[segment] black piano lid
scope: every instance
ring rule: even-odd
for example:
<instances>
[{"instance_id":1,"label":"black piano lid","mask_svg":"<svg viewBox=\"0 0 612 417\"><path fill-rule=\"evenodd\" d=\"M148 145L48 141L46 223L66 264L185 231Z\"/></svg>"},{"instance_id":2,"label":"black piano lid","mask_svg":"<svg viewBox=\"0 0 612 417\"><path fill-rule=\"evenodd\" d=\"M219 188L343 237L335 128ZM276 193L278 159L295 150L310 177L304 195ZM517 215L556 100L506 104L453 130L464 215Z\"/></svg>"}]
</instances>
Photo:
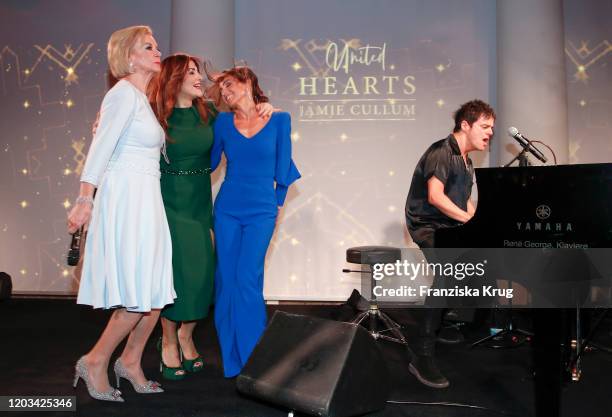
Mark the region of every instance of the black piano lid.
<instances>
[{"instance_id":1,"label":"black piano lid","mask_svg":"<svg viewBox=\"0 0 612 417\"><path fill-rule=\"evenodd\" d=\"M508 247L509 242L562 242L570 244L587 245L591 248L612 248L612 163L597 164L490 168L476 168L476 181L478 189L478 201L476 215L463 226L439 230L436 234L436 247Z\"/></svg>"}]
</instances>

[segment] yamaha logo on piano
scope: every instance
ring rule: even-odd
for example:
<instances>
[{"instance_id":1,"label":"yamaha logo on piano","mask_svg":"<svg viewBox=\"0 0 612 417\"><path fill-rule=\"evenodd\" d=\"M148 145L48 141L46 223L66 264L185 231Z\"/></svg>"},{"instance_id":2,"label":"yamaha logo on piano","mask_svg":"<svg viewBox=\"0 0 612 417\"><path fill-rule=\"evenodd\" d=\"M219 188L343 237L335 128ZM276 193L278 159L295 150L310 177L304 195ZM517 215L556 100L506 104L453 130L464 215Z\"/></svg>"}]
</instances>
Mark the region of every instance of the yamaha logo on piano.
<instances>
[{"instance_id":1,"label":"yamaha logo on piano","mask_svg":"<svg viewBox=\"0 0 612 417\"><path fill-rule=\"evenodd\" d=\"M550 218L552 211L550 206L543 204L536 207L535 214L539 221L529 222L531 221L523 222L516 222L517 230L523 232L534 231L557 232L573 232L573 227L571 222L548 222L540 221Z\"/></svg>"},{"instance_id":2,"label":"yamaha logo on piano","mask_svg":"<svg viewBox=\"0 0 612 417\"><path fill-rule=\"evenodd\" d=\"M546 205L541 205L536 208L536 215L540 220L544 220L550 217L551 211L550 207Z\"/></svg>"}]
</instances>

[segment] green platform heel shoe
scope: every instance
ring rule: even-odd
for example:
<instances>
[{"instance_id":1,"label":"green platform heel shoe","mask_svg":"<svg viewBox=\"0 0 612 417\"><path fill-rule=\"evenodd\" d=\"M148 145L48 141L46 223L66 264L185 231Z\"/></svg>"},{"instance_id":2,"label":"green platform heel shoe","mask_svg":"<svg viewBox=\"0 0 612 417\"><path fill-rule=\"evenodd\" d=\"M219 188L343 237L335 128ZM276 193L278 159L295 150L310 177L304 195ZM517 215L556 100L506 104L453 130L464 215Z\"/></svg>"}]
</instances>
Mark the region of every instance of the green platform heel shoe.
<instances>
[{"instance_id":1,"label":"green platform heel shoe","mask_svg":"<svg viewBox=\"0 0 612 417\"><path fill-rule=\"evenodd\" d=\"M200 355L193 359L186 359L183 354L182 366L187 372L192 373L200 372L203 369L204 363L202 356Z\"/></svg>"},{"instance_id":2,"label":"green platform heel shoe","mask_svg":"<svg viewBox=\"0 0 612 417\"><path fill-rule=\"evenodd\" d=\"M164 379L177 381L185 379L186 373L185 369L182 365L178 367L169 367L165 365L163 361L162 350L162 337L160 337L157 343L157 349L160 355L160 372Z\"/></svg>"},{"instance_id":3,"label":"green platform heel shoe","mask_svg":"<svg viewBox=\"0 0 612 417\"><path fill-rule=\"evenodd\" d=\"M182 364L183 367L187 372L192 373L200 372L203 369L204 363L202 356L198 354L194 359L187 359L185 354L181 346L179 340L179 346Z\"/></svg>"}]
</instances>

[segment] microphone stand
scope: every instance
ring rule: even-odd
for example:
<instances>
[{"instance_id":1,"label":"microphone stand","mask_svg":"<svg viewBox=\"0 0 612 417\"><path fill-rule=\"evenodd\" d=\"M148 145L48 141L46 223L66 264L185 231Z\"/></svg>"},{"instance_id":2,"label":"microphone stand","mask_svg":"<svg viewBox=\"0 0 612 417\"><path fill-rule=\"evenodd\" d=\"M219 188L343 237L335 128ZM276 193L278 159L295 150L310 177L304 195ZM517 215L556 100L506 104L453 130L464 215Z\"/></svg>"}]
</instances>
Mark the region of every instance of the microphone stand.
<instances>
[{"instance_id":1,"label":"microphone stand","mask_svg":"<svg viewBox=\"0 0 612 417\"><path fill-rule=\"evenodd\" d=\"M473 348L482 344L491 348L505 348L516 347L530 341L534 334L518 327L515 323L513 309L512 298L510 298L508 307L507 309L508 313L506 322L503 328L498 331L493 333L474 342L469 346ZM513 284L513 280L508 280L508 288L512 288ZM497 311L501 310L499 307L495 307ZM496 321L500 319L495 315ZM499 323L493 323L497 326Z\"/></svg>"},{"instance_id":2,"label":"microphone stand","mask_svg":"<svg viewBox=\"0 0 612 417\"><path fill-rule=\"evenodd\" d=\"M529 160L527 155L528 149L527 147L523 147L522 151L518 154L508 163L503 166L503 167L507 167L511 166L514 162L518 160L519 162L519 167L523 167L530 166L531 164Z\"/></svg>"}]
</instances>

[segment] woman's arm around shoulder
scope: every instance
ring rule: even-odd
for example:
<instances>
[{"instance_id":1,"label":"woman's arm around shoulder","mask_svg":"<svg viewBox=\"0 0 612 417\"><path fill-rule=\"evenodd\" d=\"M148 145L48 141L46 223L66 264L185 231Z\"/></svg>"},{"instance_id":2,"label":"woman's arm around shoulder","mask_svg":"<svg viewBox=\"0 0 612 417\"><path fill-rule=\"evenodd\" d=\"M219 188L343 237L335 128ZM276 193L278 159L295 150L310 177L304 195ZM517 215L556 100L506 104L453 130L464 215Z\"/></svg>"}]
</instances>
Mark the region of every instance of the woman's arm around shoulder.
<instances>
[{"instance_id":1,"label":"woman's arm around shoulder","mask_svg":"<svg viewBox=\"0 0 612 417\"><path fill-rule=\"evenodd\" d=\"M219 112L214 120L213 129L213 145L211 151L211 168L213 172L217 168L221 161L221 156L224 150L224 138L227 133L228 123L232 122L233 113L227 112Z\"/></svg>"}]
</instances>

